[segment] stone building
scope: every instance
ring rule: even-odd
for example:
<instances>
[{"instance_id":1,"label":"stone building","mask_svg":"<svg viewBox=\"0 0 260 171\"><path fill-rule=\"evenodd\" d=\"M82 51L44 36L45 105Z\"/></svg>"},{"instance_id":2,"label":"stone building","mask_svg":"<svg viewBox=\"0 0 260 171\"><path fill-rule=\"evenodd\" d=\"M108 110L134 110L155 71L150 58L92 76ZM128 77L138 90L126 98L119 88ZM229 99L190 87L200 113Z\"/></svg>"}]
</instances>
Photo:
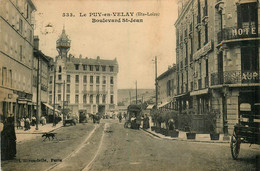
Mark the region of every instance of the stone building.
<instances>
[{"instance_id":1,"label":"stone building","mask_svg":"<svg viewBox=\"0 0 260 171\"><path fill-rule=\"evenodd\" d=\"M179 15L175 24L176 30L176 54L178 95L175 97L178 103L178 108L180 112L183 110L193 110L196 116L193 122L197 130L203 129L203 116L212 111L218 111L220 114L217 120L217 132L232 133L233 126L237 121L240 103L250 103L253 109L253 104L258 102L256 94L259 94L259 40L258 36L259 10L259 2L256 0L236 0L232 1L226 0L185 0L187 1L178 0L179 10Z\"/></svg>"},{"instance_id":2,"label":"stone building","mask_svg":"<svg viewBox=\"0 0 260 171\"><path fill-rule=\"evenodd\" d=\"M56 43L59 54L56 58L54 64L56 71L52 70L50 74L49 83L49 104L54 104L54 95L55 93L55 103L58 109L60 107L69 108L73 114L80 115L78 114L82 112L87 113L104 113L110 111L115 111L117 104L117 82L118 64L116 59L112 60L108 60L102 59L99 56L95 59L89 58L87 57L83 58L81 54L78 59L71 55L67 55L70 48L70 44L71 42L65 32L65 30L63 27L62 33ZM54 78L56 81L56 88L54 93Z\"/></svg>"},{"instance_id":3,"label":"stone building","mask_svg":"<svg viewBox=\"0 0 260 171\"><path fill-rule=\"evenodd\" d=\"M0 48L0 110L1 120L4 120L9 114L14 114L15 119L20 118L26 116L30 116L32 113L32 71L33 49L33 28L32 15L34 10L37 10L31 0L2 0L0 4L0 41L1 39Z\"/></svg>"},{"instance_id":4,"label":"stone building","mask_svg":"<svg viewBox=\"0 0 260 171\"><path fill-rule=\"evenodd\" d=\"M49 74L49 70L52 58L49 57L43 54L39 49L39 40L38 36L34 36L34 40L33 65L33 70L32 89L33 95L32 99L33 105L33 115L37 115L38 113L38 117L45 116L47 115L47 111L45 105L42 104L48 104L48 86ZM38 104L37 103L37 97L38 99ZM37 86L38 84L38 88L37 90ZM37 104L38 108L37 110ZM38 90L38 95L37 93Z\"/></svg>"},{"instance_id":5,"label":"stone building","mask_svg":"<svg viewBox=\"0 0 260 171\"><path fill-rule=\"evenodd\" d=\"M174 97L177 95L177 85L176 65L174 64L173 66L169 66L168 70L163 73L159 76L157 77L158 83L158 108L164 110L171 110L175 109Z\"/></svg>"}]
</instances>

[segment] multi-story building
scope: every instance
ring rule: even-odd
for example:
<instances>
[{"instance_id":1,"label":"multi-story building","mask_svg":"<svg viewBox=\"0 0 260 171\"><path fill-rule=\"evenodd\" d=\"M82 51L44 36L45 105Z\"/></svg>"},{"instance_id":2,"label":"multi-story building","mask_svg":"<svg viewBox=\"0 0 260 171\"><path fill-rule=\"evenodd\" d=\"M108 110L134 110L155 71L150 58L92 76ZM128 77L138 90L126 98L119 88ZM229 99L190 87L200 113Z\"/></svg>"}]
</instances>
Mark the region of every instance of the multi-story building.
<instances>
[{"instance_id":1,"label":"multi-story building","mask_svg":"<svg viewBox=\"0 0 260 171\"><path fill-rule=\"evenodd\" d=\"M256 95L259 94L259 39L258 34L259 12L259 2L256 0L237 0L233 1L223 0L178 0L179 10L179 15L175 24L176 30L176 52L178 96L176 98L178 105L179 111L189 109L194 110L196 115L204 115L213 110L219 111L221 115L217 118L217 129L219 132L232 133L233 126L237 121L238 114L241 103L250 103L253 109L253 104L258 102ZM200 128L204 121L201 118L195 122Z\"/></svg>"},{"instance_id":2,"label":"multi-story building","mask_svg":"<svg viewBox=\"0 0 260 171\"><path fill-rule=\"evenodd\" d=\"M34 36L34 47L33 66L33 76L32 89L33 95L32 99L33 105L33 115L38 115L39 118L43 115L47 114L45 106L42 104L47 104L48 102L48 89L49 71L51 58L43 54L39 49L39 40L38 36ZM37 86L38 84L38 88L37 90ZM37 104L37 100L38 98L38 102ZM37 110L37 106L38 104L38 108Z\"/></svg>"},{"instance_id":3,"label":"multi-story building","mask_svg":"<svg viewBox=\"0 0 260 171\"><path fill-rule=\"evenodd\" d=\"M177 78L176 65L174 64L173 66L169 66L167 71L166 71L159 76L157 77L158 85L158 108L164 110L171 110L175 109L174 97L177 95L177 86L176 82Z\"/></svg>"},{"instance_id":4,"label":"multi-story building","mask_svg":"<svg viewBox=\"0 0 260 171\"><path fill-rule=\"evenodd\" d=\"M20 117L29 116L32 112L32 71L33 49L33 28L32 15L34 10L37 10L31 0L2 0L0 4L0 41L1 39L0 48L0 110L1 120L4 120L9 114L14 114L15 118L16 119Z\"/></svg>"},{"instance_id":5,"label":"multi-story building","mask_svg":"<svg viewBox=\"0 0 260 171\"><path fill-rule=\"evenodd\" d=\"M54 105L54 93L55 95L55 103L57 106L63 107L63 104L71 110L73 115L74 114L78 115L82 110L86 113L104 113L107 111L112 111L116 109L117 103L117 82L118 64L116 59L112 60L108 60L102 59L98 56L96 59L88 58L83 58L81 54L78 59L71 55L67 55L70 48L70 41L63 28L62 33L56 43L59 54L55 60L55 67L56 71L52 70L50 74L49 85L49 103ZM54 79L56 83L55 94L54 92Z\"/></svg>"}]
</instances>

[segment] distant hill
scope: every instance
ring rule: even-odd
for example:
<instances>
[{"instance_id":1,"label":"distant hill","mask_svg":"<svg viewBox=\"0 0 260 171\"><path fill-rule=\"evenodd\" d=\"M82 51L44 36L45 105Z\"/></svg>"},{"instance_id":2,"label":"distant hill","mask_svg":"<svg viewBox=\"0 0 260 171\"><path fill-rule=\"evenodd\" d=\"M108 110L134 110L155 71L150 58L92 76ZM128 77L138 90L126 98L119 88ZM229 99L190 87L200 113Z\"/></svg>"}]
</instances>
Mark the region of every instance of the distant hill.
<instances>
[{"instance_id":1,"label":"distant hill","mask_svg":"<svg viewBox=\"0 0 260 171\"><path fill-rule=\"evenodd\" d=\"M130 94L131 96L131 101L135 101L136 99L136 90L134 89L118 89L118 103L125 103L123 104L128 105L130 101ZM145 101L152 100L155 96L155 90L153 89L138 89L137 91L137 95L138 101L143 101L141 100Z\"/></svg>"}]
</instances>

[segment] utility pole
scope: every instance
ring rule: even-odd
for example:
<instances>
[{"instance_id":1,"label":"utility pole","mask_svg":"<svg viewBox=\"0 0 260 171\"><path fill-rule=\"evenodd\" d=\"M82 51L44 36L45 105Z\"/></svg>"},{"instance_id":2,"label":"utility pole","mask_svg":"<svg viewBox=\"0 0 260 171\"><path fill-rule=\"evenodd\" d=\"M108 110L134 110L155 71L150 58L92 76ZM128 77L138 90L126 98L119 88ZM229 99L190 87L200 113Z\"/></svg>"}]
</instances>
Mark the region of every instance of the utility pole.
<instances>
[{"instance_id":1,"label":"utility pole","mask_svg":"<svg viewBox=\"0 0 260 171\"><path fill-rule=\"evenodd\" d=\"M130 106L131 104L131 90L129 91L130 101Z\"/></svg>"},{"instance_id":2,"label":"utility pole","mask_svg":"<svg viewBox=\"0 0 260 171\"><path fill-rule=\"evenodd\" d=\"M65 96L65 81L64 79L63 86L63 111L62 109L63 113L63 124L65 124L65 117L64 108L65 102L64 104Z\"/></svg>"},{"instance_id":3,"label":"utility pole","mask_svg":"<svg viewBox=\"0 0 260 171\"><path fill-rule=\"evenodd\" d=\"M157 109L158 101L158 86L157 73L157 56L155 56L155 82L156 96L156 100L155 109Z\"/></svg>"},{"instance_id":4,"label":"utility pole","mask_svg":"<svg viewBox=\"0 0 260 171\"><path fill-rule=\"evenodd\" d=\"M36 113L37 111L36 116L36 128L34 129L38 130L39 115L39 62L40 64L39 60L40 62L39 57L40 59L38 52L37 53L38 58L37 65L37 87L36 92L37 90L36 94L37 98L36 99L37 103L36 101L37 107Z\"/></svg>"},{"instance_id":5,"label":"utility pole","mask_svg":"<svg viewBox=\"0 0 260 171\"><path fill-rule=\"evenodd\" d=\"M137 79L136 81L136 105L137 103Z\"/></svg>"},{"instance_id":6,"label":"utility pole","mask_svg":"<svg viewBox=\"0 0 260 171\"><path fill-rule=\"evenodd\" d=\"M56 126L55 121L55 102L56 88L56 66L54 61L54 92L53 90L54 94L54 98L53 103L54 103L53 108L53 126Z\"/></svg>"}]
</instances>

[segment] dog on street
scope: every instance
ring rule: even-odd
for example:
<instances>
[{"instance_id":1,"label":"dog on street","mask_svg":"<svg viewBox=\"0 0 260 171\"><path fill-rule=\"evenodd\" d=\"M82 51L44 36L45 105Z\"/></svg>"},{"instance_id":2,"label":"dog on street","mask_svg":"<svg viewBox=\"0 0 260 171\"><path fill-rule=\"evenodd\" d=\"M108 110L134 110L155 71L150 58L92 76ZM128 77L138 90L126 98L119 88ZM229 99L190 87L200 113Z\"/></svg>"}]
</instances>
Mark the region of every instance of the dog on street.
<instances>
[{"instance_id":1,"label":"dog on street","mask_svg":"<svg viewBox=\"0 0 260 171\"><path fill-rule=\"evenodd\" d=\"M48 138L50 142L50 139L51 137L53 141L55 137L57 139L55 136L56 133L45 133L41 136L46 138L42 141L44 141Z\"/></svg>"}]
</instances>

